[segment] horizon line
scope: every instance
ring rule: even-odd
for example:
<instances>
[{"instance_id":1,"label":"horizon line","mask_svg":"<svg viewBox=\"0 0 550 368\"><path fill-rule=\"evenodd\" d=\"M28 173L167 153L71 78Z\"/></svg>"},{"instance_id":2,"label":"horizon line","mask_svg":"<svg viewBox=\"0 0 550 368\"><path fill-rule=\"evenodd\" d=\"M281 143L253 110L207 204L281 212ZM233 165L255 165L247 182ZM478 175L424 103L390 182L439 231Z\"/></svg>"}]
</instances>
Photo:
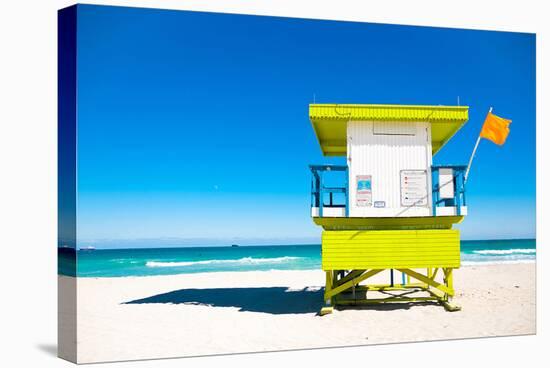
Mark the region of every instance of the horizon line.
<instances>
[{"instance_id":1,"label":"horizon line","mask_svg":"<svg viewBox=\"0 0 550 368\"><path fill-rule=\"evenodd\" d=\"M274 247L297 246L306 246L321 245L321 243L308 243L286 244L246 244L242 245L234 243L231 244L219 245L171 245L149 246L135 247L137 246L119 247L89 246L75 247L58 245L57 249L67 249L86 250L86 248L101 250L107 250L124 249L128 250L137 249L162 249L185 248L226 248L239 247L237 248L246 247ZM520 237L522 238L511 238L489 239L461 239L460 242L491 241L511 241L532 240L536 241L536 237L528 238Z\"/></svg>"}]
</instances>

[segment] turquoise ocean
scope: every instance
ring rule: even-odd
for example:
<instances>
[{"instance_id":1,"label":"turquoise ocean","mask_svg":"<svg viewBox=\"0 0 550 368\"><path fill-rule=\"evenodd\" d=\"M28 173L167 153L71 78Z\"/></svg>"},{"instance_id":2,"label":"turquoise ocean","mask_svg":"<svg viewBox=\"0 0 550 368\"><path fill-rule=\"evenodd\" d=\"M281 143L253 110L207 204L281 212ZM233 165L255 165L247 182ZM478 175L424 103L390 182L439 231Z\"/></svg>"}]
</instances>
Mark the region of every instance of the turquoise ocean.
<instances>
[{"instance_id":1,"label":"turquoise ocean","mask_svg":"<svg viewBox=\"0 0 550 368\"><path fill-rule=\"evenodd\" d=\"M155 248L77 250L77 276L82 277L110 277L166 275L207 272L273 270L298 270L321 269L321 246L313 245L249 246ZM519 240L499 240L461 241L461 265L471 265L487 263L506 263L533 262L536 258L536 239L523 239ZM74 256L68 256L60 251L58 269L60 274L71 274L67 270L74 269Z\"/></svg>"}]
</instances>

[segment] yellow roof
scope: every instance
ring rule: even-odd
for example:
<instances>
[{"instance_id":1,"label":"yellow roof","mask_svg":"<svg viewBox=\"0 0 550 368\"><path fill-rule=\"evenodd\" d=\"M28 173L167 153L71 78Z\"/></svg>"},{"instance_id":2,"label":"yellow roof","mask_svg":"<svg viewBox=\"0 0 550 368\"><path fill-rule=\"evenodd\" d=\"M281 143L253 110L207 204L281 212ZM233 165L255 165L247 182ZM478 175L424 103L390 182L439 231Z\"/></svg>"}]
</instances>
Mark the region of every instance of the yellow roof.
<instances>
[{"instance_id":1,"label":"yellow roof","mask_svg":"<svg viewBox=\"0 0 550 368\"><path fill-rule=\"evenodd\" d=\"M346 156L346 140L347 134L346 130L348 121L427 122L431 124L432 147L432 154L437 153L447 142L468 120L468 106L440 106L418 105L385 105L363 104L309 104L309 116L322 151L325 156Z\"/></svg>"}]
</instances>

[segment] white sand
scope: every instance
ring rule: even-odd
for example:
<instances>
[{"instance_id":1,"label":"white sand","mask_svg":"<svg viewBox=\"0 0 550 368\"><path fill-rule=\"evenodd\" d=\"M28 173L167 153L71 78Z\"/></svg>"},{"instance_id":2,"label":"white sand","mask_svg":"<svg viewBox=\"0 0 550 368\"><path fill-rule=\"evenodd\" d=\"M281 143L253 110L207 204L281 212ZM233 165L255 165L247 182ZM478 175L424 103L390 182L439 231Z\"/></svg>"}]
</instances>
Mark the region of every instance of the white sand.
<instances>
[{"instance_id":1,"label":"white sand","mask_svg":"<svg viewBox=\"0 0 550 368\"><path fill-rule=\"evenodd\" d=\"M78 278L78 361L83 363L107 361L296 349L490 336L532 334L536 333L535 312L535 263L525 264L471 266L455 271L455 288L457 294L453 301L462 306L462 311L451 313L434 304L413 305L395 304L378 307L346 308L324 317L316 315L322 304L322 289L325 274L321 271L281 271L214 273L165 276L110 278ZM70 278L60 277L61 286L68 283Z\"/></svg>"}]
</instances>

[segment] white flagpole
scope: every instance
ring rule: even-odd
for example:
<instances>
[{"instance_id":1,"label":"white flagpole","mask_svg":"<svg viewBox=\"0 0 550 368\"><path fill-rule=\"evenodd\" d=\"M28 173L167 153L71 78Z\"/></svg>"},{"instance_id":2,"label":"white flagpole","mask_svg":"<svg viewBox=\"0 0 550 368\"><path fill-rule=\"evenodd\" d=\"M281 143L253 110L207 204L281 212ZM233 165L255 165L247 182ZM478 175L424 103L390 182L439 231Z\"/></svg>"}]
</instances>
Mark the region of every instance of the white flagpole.
<instances>
[{"instance_id":1,"label":"white flagpole","mask_svg":"<svg viewBox=\"0 0 550 368\"><path fill-rule=\"evenodd\" d=\"M480 142L481 136L478 136L477 140L470 158L469 161L465 174L464 180L464 184L466 184L470 170L471 166L473 160L479 144ZM491 113L493 108L491 107L490 106L489 113Z\"/></svg>"}]
</instances>

